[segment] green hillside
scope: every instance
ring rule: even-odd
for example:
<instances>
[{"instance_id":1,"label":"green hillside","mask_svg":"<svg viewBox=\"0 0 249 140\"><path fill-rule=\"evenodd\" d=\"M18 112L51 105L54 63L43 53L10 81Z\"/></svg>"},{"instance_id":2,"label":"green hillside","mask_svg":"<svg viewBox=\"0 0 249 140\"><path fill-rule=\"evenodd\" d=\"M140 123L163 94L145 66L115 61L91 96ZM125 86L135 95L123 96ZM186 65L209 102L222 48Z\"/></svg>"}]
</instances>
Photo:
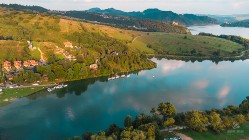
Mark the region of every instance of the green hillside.
<instances>
[{"instance_id":1,"label":"green hillside","mask_svg":"<svg viewBox=\"0 0 249 140\"><path fill-rule=\"evenodd\" d=\"M16 73L13 80L14 83L32 83L37 80L43 81L43 77L48 77L49 82L54 81L64 81L81 79L118 73L153 68L157 65L147 58L156 55L162 55L177 58L183 56L198 58L213 59L227 58L238 59L247 54L245 46L238 41L225 39L214 36L195 36L187 34L182 34L158 32L142 32L130 30L126 30L104 25L89 23L70 18L48 15L45 13L34 13L31 11L21 11L5 8L0 8L0 60L1 64L7 60L11 61L20 60L24 61L31 59L46 61L47 66L38 66L36 71L19 71L13 68ZM92 64L98 64L98 70L93 70L88 67ZM69 42L71 46L67 47L63 43Z\"/></svg>"}]
</instances>

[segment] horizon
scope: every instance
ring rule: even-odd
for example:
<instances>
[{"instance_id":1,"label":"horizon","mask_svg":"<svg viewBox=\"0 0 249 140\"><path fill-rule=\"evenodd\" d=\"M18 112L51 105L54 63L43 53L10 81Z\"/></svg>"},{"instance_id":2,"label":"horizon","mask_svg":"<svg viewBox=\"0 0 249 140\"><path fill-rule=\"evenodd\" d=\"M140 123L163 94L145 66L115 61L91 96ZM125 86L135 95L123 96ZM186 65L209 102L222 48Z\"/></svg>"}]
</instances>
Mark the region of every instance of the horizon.
<instances>
[{"instance_id":1,"label":"horizon","mask_svg":"<svg viewBox=\"0 0 249 140\"><path fill-rule=\"evenodd\" d=\"M249 15L249 1L243 0L213 0L209 1L205 0L200 1L192 0L167 0L168 3L163 3L162 0L140 0L136 1L126 0L116 0L118 1L110 0L38 0L25 0L21 1L15 0L2 0L2 4L15 4L35 6L40 6L52 10L66 11L75 10L87 10L92 8L96 8L105 9L112 8L123 11L128 12L139 11L143 11L147 9L155 9L153 8L159 9L163 11L172 11L179 14L184 14L189 13L187 14L212 15ZM135 6L139 4L139 7ZM220 8L221 5L224 8Z\"/></svg>"}]
</instances>

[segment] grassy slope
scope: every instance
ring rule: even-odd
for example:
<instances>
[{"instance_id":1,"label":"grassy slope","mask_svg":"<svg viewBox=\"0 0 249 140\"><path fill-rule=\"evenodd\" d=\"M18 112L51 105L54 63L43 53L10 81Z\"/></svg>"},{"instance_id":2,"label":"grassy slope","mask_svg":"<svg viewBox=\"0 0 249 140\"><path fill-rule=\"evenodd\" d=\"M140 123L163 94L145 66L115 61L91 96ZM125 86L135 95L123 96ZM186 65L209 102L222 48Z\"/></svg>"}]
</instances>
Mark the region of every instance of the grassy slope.
<instances>
[{"instance_id":1,"label":"grassy slope","mask_svg":"<svg viewBox=\"0 0 249 140\"><path fill-rule=\"evenodd\" d=\"M235 132L232 132L226 131L220 134L216 134L210 131L209 131L205 133L199 133L194 131L188 130L184 130L180 132L189 136L195 140L195 139L198 140L237 140L245 138L248 138L249 136L249 122L246 123L240 126L240 128L235 130ZM231 131L234 131L232 128Z\"/></svg>"},{"instance_id":2,"label":"grassy slope","mask_svg":"<svg viewBox=\"0 0 249 140\"><path fill-rule=\"evenodd\" d=\"M164 51L166 53L170 55L191 55L191 50L195 49L197 53L193 55L199 55L198 52L202 55L209 56L215 51L220 50L221 54L221 56L227 56L231 55L232 52L237 50L243 48L242 46L236 43L223 39L211 37L198 36L188 35L173 34L159 33L151 33L148 35L146 34L138 38L130 44L130 47L134 48L136 47L140 48L144 48L145 51L149 43L151 45L153 49L160 51ZM148 53L151 51L147 51Z\"/></svg>"}]
</instances>

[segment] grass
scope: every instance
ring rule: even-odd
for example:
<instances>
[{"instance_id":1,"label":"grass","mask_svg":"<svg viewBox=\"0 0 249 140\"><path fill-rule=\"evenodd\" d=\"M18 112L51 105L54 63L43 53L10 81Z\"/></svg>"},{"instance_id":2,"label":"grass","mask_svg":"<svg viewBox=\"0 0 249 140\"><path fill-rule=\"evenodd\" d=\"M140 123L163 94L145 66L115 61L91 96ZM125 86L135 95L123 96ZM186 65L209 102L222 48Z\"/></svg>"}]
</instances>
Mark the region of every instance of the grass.
<instances>
[{"instance_id":1,"label":"grass","mask_svg":"<svg viewBox=\"0 0 249 140\"><path fill-rule=\"evenodd\" d=\"M249 138L249 122L244 123L246 124L241 125L239 129L235 129L228 130L220 134L217 134L211 131L209 131L205 133L199 133L195 131L189 130L181 130L180 133L186 134L188 136L194 139L199 140L236 140Z\"/></svg>"},{"instance_id":2,"label":"grass","mask_svg":"<svg viewBox=\"0 0 249 140\"><path fill-rule=\"evenodd\" d=\"M4 94L0 95L0 107L4 106L11 103L12 102L10 101L15 99L24 97L39 91L45 89L45 87L35 87L31 88L26 88L10 89L5 89L4 88L3 93ZM8 99L8 101L3 101L7 99Z\"/></svg>"},{"instance_id":3,"label":"grass","mask_svg":"<svg viewBox=\"0 0 249 140\"><path fill-rule=\"evenodd\" d=\"M234 51L239 51L237 50L244 48L241 45L231 41L214 37L198 36L179 34L156 33L151 33L148 35L144 35L136 39L130 46L132 47L136 46L137 48L141 47L142 48L146 48L148 44L150 44L152 49L156 50L157 52L161 52L166 53L170 55L191 55L208 56L212 56L214 52L219 50L221 56L229 56ZM195 53L191 53L192 49L197 51Z\"/></svg>"}]
</instances>

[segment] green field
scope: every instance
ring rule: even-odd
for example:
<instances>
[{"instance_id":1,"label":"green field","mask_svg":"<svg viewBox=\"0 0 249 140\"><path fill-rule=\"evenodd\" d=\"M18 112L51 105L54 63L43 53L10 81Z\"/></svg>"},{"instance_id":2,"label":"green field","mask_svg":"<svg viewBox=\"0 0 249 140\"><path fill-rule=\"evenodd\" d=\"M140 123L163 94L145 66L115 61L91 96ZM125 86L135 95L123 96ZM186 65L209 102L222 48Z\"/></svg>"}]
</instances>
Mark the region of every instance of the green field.
<instances>
[{"instance_id":1,"label":"green field","mask_svg":"<svg viewBox=\"0 0 249 140\"><path fill-rule=\"evenodd\" d=\"M233 129L227 130L224 132L220 134L216 134L213 132L209 131L205 133L200 133L195 131L189 130L183 130L179 132L185 134L188 136L194 139L195 140L239 140L245 138L243 139L249 138L249 122L246 122L246 123L240 126L241 127L237 129Z\"/></svg>"},{"instance_id":2,"label":"green field","mask_svg":"<svg viewBox=\"0 0 249 140\"><path fill-rule=\"evenodd\" d=\"M189 56L213 56L214 53L218 51L220 56L228 56L235 55L234 52L236 52L240 49L243 49L243 46L234 42L227 40L214 37L200 36L189 35L179 34L157 33L149 33L139 37L130 44L130 48L135 48L148 53L153 53L152 48L156 53L168 55Z\"/></svg>"},{"instance_id":3,"label":"green field","mask_svg":"<svg viewBox=\"0 0 249 140\"><path fill-rule=\"evenodd\" d=\"M45 87L33 87L31 88L25 88L9 89L5 89L4 88L3 93L4 94L0 95L0 107L3 106L4 106L11 103L12 102L10 101L15 99L24 97L39 91L45 89ZM3 101L7 99L8 99L8 101Z\"/></svg>"}]
</instances>

